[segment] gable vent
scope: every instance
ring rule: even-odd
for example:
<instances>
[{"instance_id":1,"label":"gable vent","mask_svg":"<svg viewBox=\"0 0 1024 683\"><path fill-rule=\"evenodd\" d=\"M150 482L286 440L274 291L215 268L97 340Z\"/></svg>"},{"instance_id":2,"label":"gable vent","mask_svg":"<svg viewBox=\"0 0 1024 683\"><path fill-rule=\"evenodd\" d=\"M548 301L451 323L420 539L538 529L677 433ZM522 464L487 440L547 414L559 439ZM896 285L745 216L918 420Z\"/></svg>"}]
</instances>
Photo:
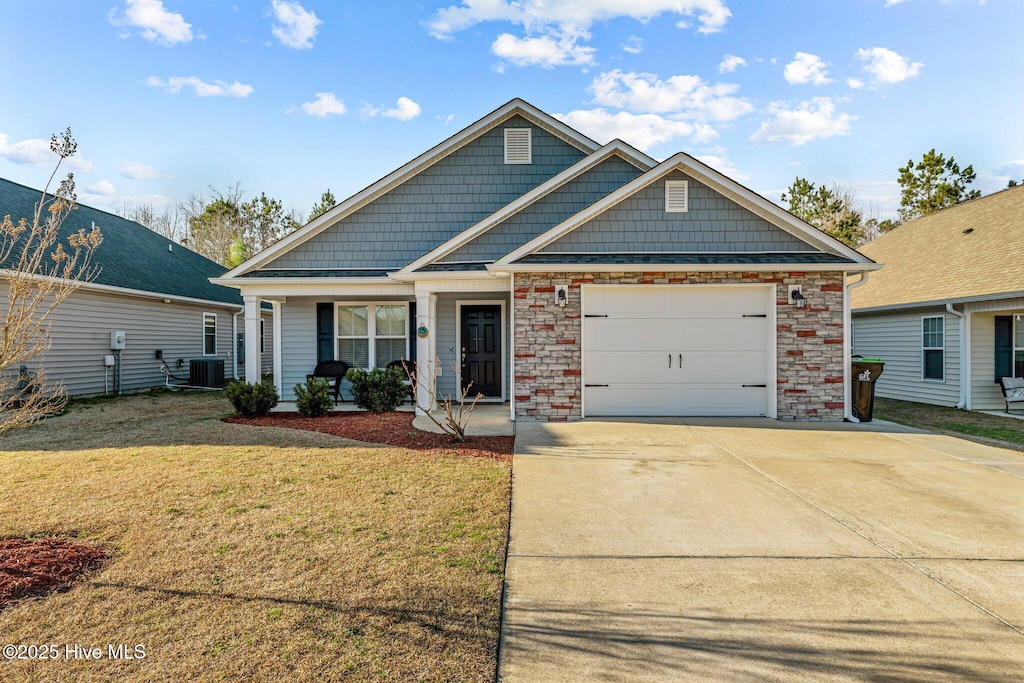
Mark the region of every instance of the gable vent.
<instances>
[{"instance_id":1,"label":"gable vent","mask_svg":"<svg viewBox=\"0 0 1024 683\"><path fill-rule=\"evenodd\" d=\"M665 211L669 213L683 213L688 211L688 181L666 181L665 186Z\"/></svg>"},{"instance_id":2,"label":"gable vent","mask_svg":"<svg viewBox=\"0 0 1024 683\"><path fill-rule=\"evenodd\" d=\"M509 128L504 130L504 164L532 164L532 129L528 128Z\"/></svg>"}]
</instances>

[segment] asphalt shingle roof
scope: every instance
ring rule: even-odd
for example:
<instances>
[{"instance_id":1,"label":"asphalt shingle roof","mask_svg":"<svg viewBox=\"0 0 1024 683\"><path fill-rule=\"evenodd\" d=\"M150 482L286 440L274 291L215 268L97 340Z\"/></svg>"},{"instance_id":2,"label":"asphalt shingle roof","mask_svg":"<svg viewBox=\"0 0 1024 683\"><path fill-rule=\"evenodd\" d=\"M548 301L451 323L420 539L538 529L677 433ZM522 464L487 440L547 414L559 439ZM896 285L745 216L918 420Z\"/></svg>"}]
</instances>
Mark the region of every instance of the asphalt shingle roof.
<instances>
[{"instance_id":1,"label":"asphalt shingle roof","mask_svg":"<svg viewBox=\"0 0 1024 683\"><path fill-rule=\"evenodd\" d=\"M866 285L852 290L852 306L857 309L959 299L1024 291L1024 186L1018 186L957 205L908 222L859 249L862 253L885 266L880 271L871 274Z\"/></svg>"},{"instance_id":2,"label":"asphalt shingle roof","mask_svg":"<svg viewBox=\"0 0 1024 683\"><path fill-rule=\"evenodd\" d=\"M209 283L208 278L221 276L227 271L224 267L132 221L79 203L61 226L60 239L67 249L67 237L83 228L88 232L94 223L102 230L103 242L94 255L94 264L102 269L93 282L98 284L237 305L243 304L238 290ZM0 217L9 214L14 221L24 218L31 220L36 205L42 198L41 191L0 178Z\"/></svg>"},{"instance_id":3,"label":"asphalt shingle roof","mask_svg":"<svg viewBox=\"0 0 1024 683\"><path fill-rule=\"evenodd\" d=\"M832 254L815 252L786 252L784 253L712 253L661 254L657 253L645 254L634 253L616 254L612 253L604 254L530 254L516 261L519 264L584 265L590 264L609 265L646 265L650 264L679 265L726 265L730 264L745 265L772 264L788 265L831 264L841 265L854 263L850 259Z\"/></svg>"}]
</instances>

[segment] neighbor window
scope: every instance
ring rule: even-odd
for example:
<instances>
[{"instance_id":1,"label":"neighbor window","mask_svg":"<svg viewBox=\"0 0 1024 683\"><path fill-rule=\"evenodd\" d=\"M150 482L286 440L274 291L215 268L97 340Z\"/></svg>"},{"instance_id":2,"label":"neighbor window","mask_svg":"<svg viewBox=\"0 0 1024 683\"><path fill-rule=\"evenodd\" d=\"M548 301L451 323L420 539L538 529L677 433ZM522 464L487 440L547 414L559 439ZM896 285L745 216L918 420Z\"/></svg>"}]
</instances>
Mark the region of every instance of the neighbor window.
<instances>
[{"instance_id":1,"label":"neighbor window","mask_svg":"<svg viewBox=\"0 0 1024 683\"><path fill-rule=\"evenodd\" d=\"M212 313L203 313L203 329L204 339L203 356L209 356L216 355L217 351L217 315Z\"/></svg>"},{"instance_id":2,"label":"neighbor window","mask_svg":"<svg viewBox=\"0 0 1024 683\"><path fill-rule=\"evenodd\" d=\"M1014 316L1014 340L1013 365L1015 378L1024 376L1024 316L1020 315Z\"/></svg>"},{"instance_id":3,"label":"neighbor window","mask_svg":"<svg viewBox=\"0 0 1024 683\"><path fill-rule=\"evenodd\" d=\"M337 358L348 363L353 368L383 368L391 361L408 358L408 305L404 303L378 303L374 304L338 304L337 309Z\"/></svg>"},{"instance_id":4,"label":"neighbor window","mask_svg":"<svg viewBox=\"0 0 1024 683\"><path fill-rule=\"evenodd\" d=\"M940 381L944 381L944 318L940 316L922 318L922 353L923 379Z\"/></svg>"}]
</instances>

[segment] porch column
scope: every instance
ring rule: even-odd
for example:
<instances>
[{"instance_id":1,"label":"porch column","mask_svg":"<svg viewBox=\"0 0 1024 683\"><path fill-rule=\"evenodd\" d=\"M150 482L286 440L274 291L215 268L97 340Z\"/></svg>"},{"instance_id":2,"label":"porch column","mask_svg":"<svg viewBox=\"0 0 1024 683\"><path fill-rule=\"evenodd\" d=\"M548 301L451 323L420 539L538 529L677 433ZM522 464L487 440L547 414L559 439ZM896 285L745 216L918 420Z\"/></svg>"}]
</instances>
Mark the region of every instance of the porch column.
<instances>
[{"instance_id":1,"label":"porch column","mask_svg":"<svg viewBox=\"0 0 1024 683\"><path fill-rule=\"evenodd\" d=\"M244 295L244 339L246 356L245 361L245 381L251 384L261 382L260 324L260 297L251 295Z\"/></svg>"},{"instance_id":2,"label":"porch column","mask_svg":"<svg viewBox=\"0 0 1024 683\"><path fill-rule=\"evenodd\" d=\"M416 291L416 308L417 378L417 400L416 413L421 416L424 412L420 406L430 407L431 401L431 394L436 388L436 373L441 369L437 367L436 358L437 354L436 337L437 333L436 294L426 291ZM421 335L420 330L426 328L426 336Z\"/></svg>"}]
</instances>

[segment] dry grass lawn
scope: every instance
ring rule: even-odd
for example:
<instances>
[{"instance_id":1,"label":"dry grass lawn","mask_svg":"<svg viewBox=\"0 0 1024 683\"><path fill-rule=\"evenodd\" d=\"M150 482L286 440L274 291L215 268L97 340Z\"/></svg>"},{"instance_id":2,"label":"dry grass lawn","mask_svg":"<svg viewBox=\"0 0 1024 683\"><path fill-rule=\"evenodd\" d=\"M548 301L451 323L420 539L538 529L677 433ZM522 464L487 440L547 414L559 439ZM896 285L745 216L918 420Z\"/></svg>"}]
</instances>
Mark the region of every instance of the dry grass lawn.
<instances>
[{"instance_id":1,"label":"dry grass lawn","mask_svg":"<svg viewBox=\"0 0 1024 683\"><path fill-rule=\"evenodd\" d=\"M873 416L882 419L913 427L965 438L989 445L1010 449L1020 452L1024 451L1024 421L1014 418L917 403L887 399L876 399Z\"/></svg>"},{"instance_id":2,"label":"dry grass lawn","mask_svg":"<svg viewBox=\"0 0 1024 683\"><path fill-rule=\"evenodd\" d=\"M510 464L490 459L428 455L400 448L371 446L312 432L228 424L219 421L231 408L222 394L141 395L76 407L67 414L0 440L0 537L48 535L107 545L115 556L66 592L21 600L0 611L0 644L63 644L145 646L146 658L132 661L0 661L0 681L130 680L134 681L237 680L268 681L297 680L484 681L494 677L509 504Z\"/></svg>"}]
</instances>

